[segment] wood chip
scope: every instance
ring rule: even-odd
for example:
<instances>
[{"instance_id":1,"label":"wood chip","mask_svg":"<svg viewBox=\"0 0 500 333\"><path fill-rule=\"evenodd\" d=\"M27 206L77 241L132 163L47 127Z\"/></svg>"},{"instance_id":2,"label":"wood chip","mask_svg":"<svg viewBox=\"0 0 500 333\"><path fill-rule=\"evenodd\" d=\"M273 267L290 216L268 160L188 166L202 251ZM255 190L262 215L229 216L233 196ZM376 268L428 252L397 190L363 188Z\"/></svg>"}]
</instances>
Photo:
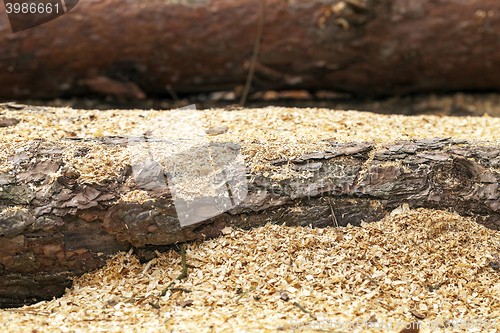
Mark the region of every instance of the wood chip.
<instances>
[{"instance_id":1,"label":"wood chip","mask_svg":"<svg viewBox=\"0 0 500 333\"><path fill-rule=\"evenodd\" d=\"M229 128L226 126L215 126L217 127L212 127L206 130L205 132L210 135L223 134L227 132Z\"/></svg>"},{"instance_id":2,"label":"wood chip","mask_svg":"<svg viewBox=\"0 0 500 333\"><path fill-rule=\"evenodd\" d=\"M69 108L39 108L35 112L27 106L16 109L0 106L0 110L8 110L8 118L14 118L20 121L15 127L0 127L0 172L8 171L13 165L7 158L16 155L16 149L21 149L37 139L57 141L68 137L61 142L67 147L62 157L86 180L93 182L113 178L133 160L142 161L152 156L164 156L166 152L173 154L195 145L202 145L214 142L232 142L240 144L242 157L250 164L251 172L269 172L272 179L286 179L298 173L307 173L307 170L293 170L291 162L273 166L272 161L289 161L305 155L332 150L336 154L353 153L349 149L363 149L359 147L332 148L331 142L343 143L356 142L373 142L378 146L400 140L422 139L438 137L473 140L485 140L494 144L500 140L500 118L488 117L454 117L426 115L411 116L397 115L383 115L364 112L309 108L303 109L280 107L270 107L259 109L240 109L230 112L223 109L154 111L136 110L112 110L103 112L94 110L76 110ZM106 146L95 142L83 142L84 137L135 136L143 138L144 133L153 138L172 141L157 141L131 146L125 141ZM85 156L74 156L83 148L88 149ZM205 129L220 128L208 136Z\"/></svg>"},{"instance_id":3,"label":"wood chip","mask_svg":"<svg viewBox=\"0 0 500 333\"><path fill-rule=\"evenodd\" d=\"M8 127L16 125L19 123L19 120L18 120L14 118L1 117L0 120L0 127Z\"/></svg>"},{"instance_id":4,"label":"wood chip","mask_svg":"<svg viewBox=\"0 0 500 333\"><path fill-rule=\"evenodd\" d=\"M372 316L379 323L412 323L417 313L423 317L422 332L429 332L428 321L438 323L450 319L498 318L500 314L500 277L488 264L500 247L500 232L487 229L469 218L448 212L425 209L409 209L392 216L388 214L383 220L358 227L316 229L270 225L249 230L234 229L229 233L208 241L185 244L187 263L196 262L196 266L189 266L187 278L182 279L182 288L192 291L187 299L182 298L185 292L169 289L164 297L154 297L182 272L181 256L174 250L158 254L155 260L142 264L133 252L116 254L103 269L87 273L75 280L72 288L62 297L21 308L16 311L0 310L0 331L5 332L39 329L43 318L43 332L78 331L88 330L90 321L96 331L134 332L139 327L146 332L155 332L164 327L177 332L191 331L210 332L210 325L217 332L238 332L243 329L255 331L272 331L279 327L291 327L292 320L307 322L326 319L336 322L347 322ZM459 329L448 329L447 332L463 332ZM429 290L428 286L441 286L436 290ZM376 286L365 274L378 282ZM240 288L240 295L235 295L236 288ZM400 326L392 332L402 331ZM337 237L341 230L343 237Z\"/></svg>"},{"instance_id":5,"label":"wood chip","mask_svg":"<svg viewBox=\"0 0 500 333\"><path fill-rule=\"evenodd\" d=\"M184 308L188 306L191 306L193 304L193 300L185 300L177 302L177 305L182 306L180 307Z\"/></svg>"},{"instance_id":6,"label":"wood chip","mask_svg":"<svg viewBox=\"0 0 500 333\"><path fill-rule=\"evenodd\" d=\"M418 319L422 320L426 318L427 317L423 315L418 312L419 311L414 310L410 310L410 313L415 317Z\"/></svg>"},{"instance_id":7,"label":"wood chip","mask_svg":"<svg viewBox=\"0 0 500 333\"><path fill-rule=\"evenodd\" d=\"M0 332L12 332L42 330L46 332L95 331L127 332L142 331L206 332L273 331L278 327L290 327L291 320L311 321L314 316L340 322L375 316L378 322L409 323L415 320L409 311L413 309L430 321L500 317L500 277L492 264L500 248L500 232L486 229L470 218L450 212L426 209L411 209L400 202L401 208L377 222L355 227L317 229L271 225L249 230L233 229L217 238L185 245L189 274L182 282L182 287L191 291L189 300L183 300L184 292L169 290L156 303L151 300L182 272L182 261L175 250L159 253L154 263L142 264L133 252L116 254L104 267L75 279L73 285L62 297L14 310L0 310ZM48 108L47 112L33 112L22 109L7 109L9 116L21 121L14 127L0 127L0 172L8 171L14 162L9 159L36 139L60 141L65 148L61 155L79 177L90 182L112 178L133 159L149 158L151 154L159 154L169 147L166 141L149 142L150 150L140 156L135 149L145 143L106 145L83 138L116 135L143 135L147 130L153 137L174 141L183 149L182 143L234 142L241 145L241 153L251 167L250 172L268 172L273 179L283 179L295 172L290 164L274 165L268 161L282 159L288 161L332 147L331 142L373 141L378 146L399 139L421 139L447 136L460 139L483 140L497 144L499 138L500 119L489 117L456 117L379 115L363 112L274 107L250 111L246 109L229 112L222 110L207 110L199 113L143 111L82 111L65 108ZM231 127L230 131L208 137L204 130L215 124ZM152 200L145 191L123 195L120 200ZM311 314L283 300L277 290L286 290L287 296ZM235 289L253 291L234 303Z\"/></svg>"},{"instance_id":8,"label":"wood chip","mask_svg":"<svg viewBox=\"0 0 500 333\"><path fill-rule=\"evenodd\" d=\"M290 298L286 291L281 291L280 294L280 299L286 302L290 300Z\"/></svg>"}]
</instances>

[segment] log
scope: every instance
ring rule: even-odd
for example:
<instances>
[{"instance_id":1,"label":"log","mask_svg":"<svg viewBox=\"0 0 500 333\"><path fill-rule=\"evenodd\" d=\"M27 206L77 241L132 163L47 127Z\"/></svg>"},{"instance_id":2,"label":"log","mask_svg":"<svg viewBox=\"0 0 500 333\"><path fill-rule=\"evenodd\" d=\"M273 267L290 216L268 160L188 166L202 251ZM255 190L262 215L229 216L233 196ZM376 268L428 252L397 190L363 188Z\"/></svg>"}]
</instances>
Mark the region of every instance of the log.
<instances>
[{"instance_id":1,"label":"log","mask_svg":"<svg viewBox=\"0 0 500 333\"><path fill-rule=\"evenodd\" d=\"M185 2L156 0L140 1L107 0L103 1L81 1L68 13L43 25L13 34L5 16L0 21L0 99L65 97L95 93L123 98L138 99L157 96L170 96L170 90L182 94L235 89L245 81L256 36L261 0L210 0ZM497 32L500 28L500 2L493 0L408 1L404 0L300 0L296 1L268 0L263 37L252 87L259 90L300 89L328 89L360 96L371 96L463 90L479 91L500 89L500 52L495 52L499 44Z\"/></svg>"},{"instance_id":2,"label":"log","mask_svg":"<svg viewBox=\"0 0 500 333\"><path fill-rule=\"evenodd\" d=\"M62 295L73 277L103 266L108 258L118 252L133 249L144 260L152 259L153 251L176 243L217 237L225 227L252 228L269 223L318 227L355 225L377 221L401 205L406 204L411 208L421 207L452 210L475 218L477 222L495 230L500 230L500 146L496 143L447 138L400 140L380 146L372 142L339 142L329 139L327 149L288 159L284 158L269 161L273 166L288 165L299 174L310 174L309 178L296 176L281 180L274 179L265 172L253 172L248 164L243 170L247 194L240 196L240 203L203 221L183 226L169 180L168 187L151 186L158 181L167 179L161 165L152 160L137 165L127 164L112 177L89 180L68 164L67 155L97 163L106 157L89 155L89 144L111 148L131 145L137 138L129 136L103 136L86 138L64 137L59 140L36 139L28 141L7 158L12 167L0 173L0 307L12 307ZM27 110L33 114L31 121L41 112L54 112L52 108L9 105L17 111ZM5 113L3 117L10 128L19 128L14 118ZM148 201L132 195L135 191L148 194ZM149 137L150 142L161 142L166 139Z\"/></svg>"}]
</instances>

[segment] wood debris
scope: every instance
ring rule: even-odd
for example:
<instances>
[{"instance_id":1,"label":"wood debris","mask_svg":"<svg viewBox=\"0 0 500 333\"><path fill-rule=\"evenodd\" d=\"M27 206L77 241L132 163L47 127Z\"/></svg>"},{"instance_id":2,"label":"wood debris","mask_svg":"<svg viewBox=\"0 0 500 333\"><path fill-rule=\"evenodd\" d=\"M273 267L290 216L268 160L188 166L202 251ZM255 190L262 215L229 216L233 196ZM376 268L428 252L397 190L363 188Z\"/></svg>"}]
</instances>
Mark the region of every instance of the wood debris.
<instances>
[{"instance_id":1,"label":"wood debris","mask_svg":"<svg viewBox=\"0 0 500 333\"><path fill-rule=\"evenodd\" d=\"M0 329L4 332L28 331L33 329L51 332L86 331L90 324L96 332L154 332L163 331L184 332L264 332L278 329L291 332L297 323L329 321L338 322L361 320L372 325L401 322L409 326L384 330L390 332L425 332L438 331L452 319L461 319L484 324L500 316L500 274L489 265L491 258L500 250L500 232L487 229L470 219L448 212L424 209L404 210L398 214L388 215L381 221L357 227L315 229L272 225L246 231L238 229L212 240L185 245L189 272L183 280L176 280L183 268L181 255L174 250L162 253L150 263L141 264L132 252L118 254L103 268L75 279L73 287L61 298L13 310L0 310ZM176 281L176 289L167 290L164 297L156 297L172 281ZM464 332L459 328L449 327L446 332ZM178 288L190 290L188 300ZM238 302L234 301L236 287L240 289ZM283 292L294 302L283 302ZM381 332L373 327L362 332ZM438 289L429 290L428 285L440 285ZM421 326L409 327L417 319ZM429 329L429 324L436 325L434 330ZM303 330L300 332L314 332L318 330ZM479 331L496 331L483 328Z\"/></svg>"},{"instance_id":2,"label":"wood debris","mask_svg":"<svg viewBox=\"0 0 500 333\"><path fill-rule=\"evenodd\" d=\"M440 137L484 141L494 144L500 140L500 118L485 117L448 117L429 115L409 116L397 115L382 115L364 112L309 108L305 109L282 107L270 107L259 109L245 109L228 112L223 109L215 109L199 111L191 110L154 111L136 110L110 110L105 112L94 110L76 110L69 108L43 108L26 106L22 109L11 109L0 105L0 111L8 111L8 117L21 121L16 125L0 129L0 172L8 171L14 162L8 159L38 139L56 141L69 137L77 139L106 136L135 135L141 137L147 132L150 137L174 140L178 145L177 150L182 150L182 143L189 146L207 144L211 142L233 142L241 145L241 152L253 172L269 171L269 176L276 179L284 179L296 174L291 165L273 166L271 161L284 158L292 159L317 151L323 151L330 147L330 142L374 142L379 146L399 140L404 140ZM75 146L74 150L64 153L65 158L83 178L93 182L115 177L132 160L145 160L150 154L138 154L141 146L118 145L114 146L104 146L94 142L63 140L64 146ZM154 142L147 145L154 156L165 154L165 144ZM228 128L232 130L216 135L206 135L205 130L215 126ZM85 156L79 157L77 152L84 145L88 151ZM173 148L169 141L169 150Z\"/></svg>"},{"instance_id":3,"label":"wood debris","mask_svg":"<svg viewBox=\"0 0 500 333\"><path fill-rule=\"evenodd\" d=\"M20 121L14 118L0 117L0 127L8 127L17 125L19 122Z\"/></svg>"}]
</instances>

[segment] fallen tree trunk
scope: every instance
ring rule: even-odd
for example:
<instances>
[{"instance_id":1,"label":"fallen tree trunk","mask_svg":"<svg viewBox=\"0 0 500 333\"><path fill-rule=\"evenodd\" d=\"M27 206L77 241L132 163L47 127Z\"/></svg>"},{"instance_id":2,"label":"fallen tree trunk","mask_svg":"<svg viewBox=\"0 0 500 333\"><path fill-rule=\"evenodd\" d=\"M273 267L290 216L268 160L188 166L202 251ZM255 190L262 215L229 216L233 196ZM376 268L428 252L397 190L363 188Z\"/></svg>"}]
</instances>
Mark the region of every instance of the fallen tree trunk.
<instances>
[{"instance_id":1,"label":"fallen tree trunk","mask_svg":"<svg viewBox=\"0 0 500 333\"><path fill-rule=\"evenodd\" d=\"M328 149L289 160L283 159L270 161L273 165L290 164L295 171L311 171L312 177L273 180L264 173L252 173L247 169L247 195L241 203L225 212L200 223L184 226L180 225L170 189L146 188L159 175L139 169L142 178L134 177L134 165L127 165L115 178L92 182L83 179L64 162L63 155L69 152L75 157L93 159L84 143L94 143L111 147L128 145L130 138L117 136L82 139L69 138L56 141L34 140L8 158L13 166L11 170L0 174L0 307L11 307L61 295L74 277L102 266L112 254L134 248L146 261L155 249L171 244L218 236L225 227L249 228L272 223L316 227L356 225L380 220L385 215L405 203L411 208L422 207L453 210L463 215L475 217L478 222L492 229L500 230L500 193L499 189L500 145L444 138L398 141L378 148L371 142L340 143L331 141ZM146 190L149 200L120 199L137 190Z\"/></svg>"},{"instance_id":2,"label":"fallen tree trunk","mask_svg":"<svg viewBox=\"0 0 500 333\"><path fill-rule=\"evenodd\" d=\"M67 14L41 26L13 34L5 16L0 20L0 98L51 98L61 96L71 96L93 92L123 98L144 98L148 95L170 95L171 88L178 93L192 93L232 89L244 83L256 36L261 0L215 0L182 2L106 0L89 2L82 1ZM256 89L331 89L359 96L393 95L428 91L475 90L500 90L500 53L494 51L499 47L498 34L500 27L500 2L493 0L408 1L404 0L289 1L269 0L261 48L253 84Z\"/></svg>"}]
</instances>

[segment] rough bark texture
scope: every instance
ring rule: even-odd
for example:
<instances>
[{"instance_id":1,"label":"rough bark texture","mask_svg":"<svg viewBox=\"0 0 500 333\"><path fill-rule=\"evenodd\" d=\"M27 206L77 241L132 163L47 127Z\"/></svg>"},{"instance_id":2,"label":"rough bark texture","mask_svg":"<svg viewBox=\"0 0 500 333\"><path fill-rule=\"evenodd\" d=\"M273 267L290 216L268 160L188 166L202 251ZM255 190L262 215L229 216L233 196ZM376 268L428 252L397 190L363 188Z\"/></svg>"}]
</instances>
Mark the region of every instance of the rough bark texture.
<instances>
[{"instance_id":1,"label":"rough bark texture","mask_svg":"<svg viewBox=\"0 0 500 333\"><path fill-rule=\"evenodd\" d=\"M225 226L248 228L270 223L319 227L337 225L344 226L376 221L395 208L406 203L412 208L423 207L454 210L461 214L475 217L478 222L496 230L500 230L500 147L482 143L440 138L397 142L378 149L370 142L344 143L331 142L331 147L324 152L311 153L291 161L281 160L271 161L275 165L291 162L295 169L312 171L315 175L309 179L293 179L275 181L258 174L248 175L248 195L242 203L229 211L204 222L186 227L180 226L169 190L150 190L150 195L157 199L143 203L116 202L122 194L135 189L147 189L148 177L157 178L156 174L145 172L133 187L123 185L132 178L132 166L126 167L118 178L99 183L84 183L79 178L79 174L65 165L61 156L66 148L64 144L37 140L9 159L15 162L14 170L0 174L0 306L9 307L61 295L70 284L72 277L102 266L111 254L134 247L146 259L150 258L151 249L179 242L217 236ZM121 137L103 137L91 139L106 145L127 145L128 139ZM58 171L62 174L52 181L47 173ZM87 152L84 148L76 152L83 157ZM82 140L72 138L71 142Z\"/></svg>"},{"instance_id":2,"label":"rough bark texture","mask_svg":"<svg viewBox=\"0 0 500 333\"><path fill-rule=\"evenodd\" d=\"M244 83L256 34L261 0L214 0L185 2L156 0L140 1L108 0L104 1L82 1L70 12L49 23L15 34L11 32L5 13L0 20L0 98L30 98L68 96L93 92L124 98L142 98L152 94L169 95L166 85L170 85L178 93L193 93L202 91L231 90ZM331 89L359 95L389 95L428 91L473 90L500 90L500 53L496 52L500 43L500 2L493 0L443 0L439 1L403 0L301 0L290 2L282 0L268 0L266 21L254 84L258 89Z\"/></svg>"}]
</instances>

